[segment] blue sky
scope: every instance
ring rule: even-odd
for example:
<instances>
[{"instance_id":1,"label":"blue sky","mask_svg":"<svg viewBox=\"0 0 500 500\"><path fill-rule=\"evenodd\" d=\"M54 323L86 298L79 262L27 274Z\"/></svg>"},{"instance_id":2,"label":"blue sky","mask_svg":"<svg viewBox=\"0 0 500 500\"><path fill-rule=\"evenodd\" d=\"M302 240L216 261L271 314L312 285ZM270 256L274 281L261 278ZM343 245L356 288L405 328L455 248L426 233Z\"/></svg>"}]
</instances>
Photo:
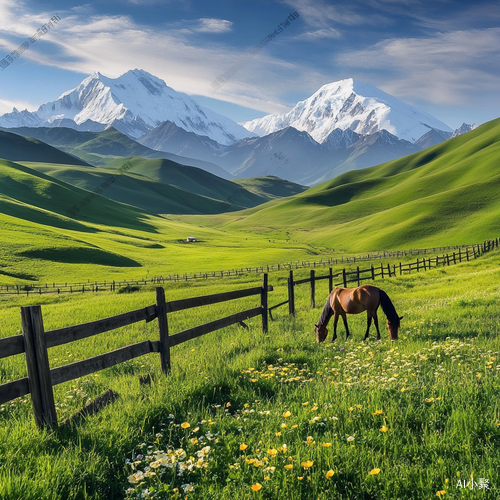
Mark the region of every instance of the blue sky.
<instances>
[{"instance_id":1,"label":"blue sky","mask_svg":"<svg viewBox=\"0 0 500 500\"><path fill-rule=\"evenodd\" d=\"M287 111L298 101L308 97L324 84L350 77L373 84L404 101L432 114L455 129L463 122L480 124L500 116L500 2L485 0L458 1L454 0L278 0L274 1L248 0L109 0L102 2L0 0L0 59L15 50L55 14L62 19L0 74L0 113L9 112L14 108L33 110L79 84L83 78L96 71L114 79L130 69L140 68L160 77L171 87L192 96L202 104L237 121L243 121L273 113ZM248 52L282 24L293 11L300 14L261 50L250 56ZM235 66L240 68L217 90L211 85L214 80Z\"/></svg>"}]
</instances>

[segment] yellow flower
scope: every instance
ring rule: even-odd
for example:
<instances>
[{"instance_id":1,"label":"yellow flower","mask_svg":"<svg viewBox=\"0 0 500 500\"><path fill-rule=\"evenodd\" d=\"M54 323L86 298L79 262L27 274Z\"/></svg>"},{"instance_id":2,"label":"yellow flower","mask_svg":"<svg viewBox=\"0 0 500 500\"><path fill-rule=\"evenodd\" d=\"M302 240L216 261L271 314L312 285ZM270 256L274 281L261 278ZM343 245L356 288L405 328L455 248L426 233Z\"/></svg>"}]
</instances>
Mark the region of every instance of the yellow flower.
<instances>
[{"instance_id":1,"label":"yellow flower","mask_svg":"<svg viewBox=\"0 0 500 500\"><path fill-rule=\"evenodd\" d=\"M445 484L448 484L449 483L449 479L447 477L445 480Z\"/></svg>"},{"instance_id":2,"label":"yellow flower","mask_svg":"<svg viewBox=\"0 0 500 500\"><path fill-rule=\"evenodd\" d=\"M288 464L284 466L286 469L290 470L294 467L293 466L292 464Z\"/></svg>"},{"instance_id":3,"label":"yellow flower","mask_svg":"<svg viewBox=\"0 0 500 500\"><path fill-rule=\"evenodd\" d=\"M281 428L286 428L287 426L287 424L283 423L281 424Z\"/></svg>"},{"instance_id":4,"label":"yellow flower","mask_svg":"<svg viewBox=\"0 0 500 500\"><path fill-rule=\"evenodd\" d=\"M262 487L262 485L258 483L251 485L251 489L256 492L260 490Z\"/></svg>"},{"instance_id":5,"label":"yellow flower","mask_svg":"<svg viewBox=\"0 0 500 500\"><path fill-rule=\"evenodd\" d=\"M348 409L351 413L354 409L353 407L349 407Z\"/></svg>"},{"instance_id":6,"label":"yellow flower","mask_svg":"<svg viewBox=\"0 0 500 500\"><path fill-rule=\"evenodd\" d=\"M226 405L226 407L230 407L231 405L231 404L229 401Z\"/></svg>"},{"instance_id":7,"label":"yellow flower","mask_svg":"<svg viewBox=\"0 0 500 500\"><path fill-rule=\"evenodd\" d=\"M307 406L309 403L310 402L306 402L302 403L303 406Z\"/></svg>"},{"instance_id":8,"label":"yellow flower","mask_svg":"<svg viewBox=\"0 0 500 500\"><path fill-rule=\"evenodd\" d=\"M248 447L249 446L243 443L241 444L240 445L240 450L243 451L247 449Z\"/></svg>"},{"instance_id":9,"label":"yellow flower","mask_svg":"<svg viewBox=\"0 0 500 500\"><path fill-rule=\"evenodd\" d=\"M307 460L309 461L305 461L301 463L301 466L305 468L306 469L310 468L311 466L312 468L313 462L314 461Z\"/></svg>"},{"instance_id":10,"label":"yellow flower","mask_svg":"<svg viewBox=\"0 0 500 500\"><path fill-rule=\"evenodd\" d=\"M438 496L440 498L444 495L446 494L446 490L440 490L442 491L438 491L436 494L436 496Z\"/></svg>"},{"instance_id":11,"label":"yellow flower","mask_svg":"<svg viewBox=\"0 0 500 500\"><path fill-rule=\"evenodd\" d=\"M296 424L292 426L292 429L294 429L298 427L298 425Z\"/></svg>"},{"instance_id":12,"label":"yellow flower","mask_svg":"<svg viewBox=\"0 0 500 500\"><path fill-rule=\"evenodd\" d=\"M277 432L274 434L278 437L282 435L282 433L281 432Z\"/></svg>"},{"instance_id":13,"label":"yellow flower","mask_svg":"<svg viewBox=\"0 0 500 500\"><path fill-rule=\"evenodd\" d=\"M248 402L247 404L246 402L244 405L244 408L248 408L249 406Z\"/></svg>"},{"instance_id":14,"label":"yellow flower","mask_svg":"<svg viewBox=\"0 0 500 500\"><path fill-rule=\"evenodd\" d=\"M291 416L291 412L290 411L286 411L283 415L284 418L287 418Z\"/></svg>"},{"instance_id":15,"label":"yellow flower","mask_svg":"<svg viewBox=\"0 0 500 500\"><path fill-rule=\"evenodd\" d=\"M303 478L303 476L298 476L297 478L298 480L302 480Z\"/></svg>"},{"instance_id":16,"label":"yellow flower","mask_svg":"<svg viewBox=\"0 0 500 500\"><path fill-rule=\"evenodd\" d=\"M181 424L181 427L184 429L186 429L190 427L190 424L186 422L185 422Z\"/></svg>"},{"instance_id":17,"label":"yellow flower","mask_svg":"<svg viewBox=\"0 0 500 500\"><path fill-rule=\"evenodd\" d=\"M311 412L314 411L318 410L318 407L317 406L313 406L315 407L311 408L310 412L311 410Z\"/></svg>"},{"instance_id":18,"label":"yellow flower","mask_svg":"<svg viewBox=\"0 0 500 500\"><path fill-rule=\"evenodd\" d=\"M379 474L380 470L379 468L376 468L372 470L369 473L369 475L375 475Z\"/></svg>"},{"instance_id":19,"label":"yellow flower","mask_svg":"<svg viewBox=\"0 0 500 500\"><path fill-rule=\"evenodd\" d=\"M312 444L314 441L312 437L313 436L308 436L307 439L306 443L308 444Z\"/></svg>"},{"instance_id":20,"label":"yellow flower","mask_svg":"<svg viewBox=\"0 0 500 500\"><path fill-rule=\"evenodd\" d=\"M265 476L264 479L264 480L269 481L270 479L270 477L269 476Z\"/></svg>"},{"instance_id":21,"label":"yellow flower","mask_svg":"<svg viewBox=\"0 0 500 500\"><path fill-rule=\"evenodd\" d=\"M269 449L267 453L271 456L273 456L273 457L277 455L278 451L275 449Z\"/></svg>"},{"instance_id":22,"label":"yellow flower","mask_svg":"<svg viewBox=\"0 0 500 500\"><path fill-rule=\"evenodd\" d=\"M358 409L362 408L362 405L358 405L360 404L356 405L356 406Z\"/></svg>"},{"instance_id":23,"label":"yellow flower","mask_svg":"<svg viewBox=\"0 0 500 500\"><path fill-rule=\"evenodd\" d=\"M401 392L405 392L407 390L403 387L401 390Z\"/></svg>"},{"instance_id":24,"label":"yellow flower","mask_svg":"<svg viewBox=\"0 0 500 500\"><path fill-rule=\"evenodd\" d=\"M425 400L427 402L433 402L434 401L434 397L433 399L432 397Z\"/></svg>"},{"instance_id":25,"label":"yellow flower","mask_svg":"<svg viewBox=\"0 0 500 500\"><path fill-rule=\"evenodd\" d=\"M323 445L321 446L326 447L331 447L331 443L325 443L327 442L321 444Z\"/></svg>"},{"instance_id":26,"label":"yellow flower","mask_svg":"<svg viewBox=\"0 0 500 500\"><path fill-rule=\"evenodd\" d=\"M257 379L252 378L252 379L249 380L253 383L258 381L257 380ZM254 491L259 491L257 490L256 490Z\"/></svg>"},{"instance_id":27,"label":"yellow flower","mask_svg":"<svg viewBox=\"0 0 500 500\"><path fill-rule=\"evenodd\" d=\"M355 435L347 437L347 441L350 442L354 441L355 437Z\"/></svg>"},{"instance_id":28,"label":"yellow flower","mask_svg":"<svg viewBox=\"0 0 500 500\"><path fill-rule=\"evenodd\" d=\"M198 439L197 438L193 438L190 440L193 445L197 444L198 443Z\"/></svg>"},{"instance_id":29,"label":"yellow flower","mask_svg":"<svg viewBox=\"0 0 500 500\"><path fill-rule=\"evenodd\" d=\"M388 427L386 425L385 418L384 420L384 424L382 428L379 430L384 433L388 431Z\"/></svg>"},{"instance_id":30,"label":"yellow flower","mask_svg":"<svg viewBox=\"0 0 500 500\"><path fill-rule=\"evenodd\" d=\"M334 471L333 470L329 470L326 474L326 478L329 479L334 475Z\"/></svg>"},{"instance_id":31,"label":"yellow flower","mask_svg":"<svg viewBox=\"0 0 500 500\"><path fill-rule=\"evenodd\" d=\"M371 414L374 415L374 416L383 414L383 411L381 410L377 410L373 413Z\"/></svg>"}]
</instances>

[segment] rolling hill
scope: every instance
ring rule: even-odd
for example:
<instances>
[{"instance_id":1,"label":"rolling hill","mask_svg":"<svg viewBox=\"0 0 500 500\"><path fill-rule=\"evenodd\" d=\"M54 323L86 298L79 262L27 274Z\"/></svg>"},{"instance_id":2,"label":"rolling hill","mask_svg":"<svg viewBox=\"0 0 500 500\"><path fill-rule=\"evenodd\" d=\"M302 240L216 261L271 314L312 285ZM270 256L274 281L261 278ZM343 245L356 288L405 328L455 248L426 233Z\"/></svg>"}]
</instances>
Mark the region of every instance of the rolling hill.
<instances>
[{"instance_id":1,"label":"rolling hill","mask_svg":"<svg viewBox=\"0 0 500 500\"><path fill-rule=\"evenodd\" d=\"M498 233L498 221L500 217L500 118L483 125L472 131L420 152L378 166L346 173L295 196L282 200L277 200L244 212L244 217L235 221L224 215L214 219L215 226L235 230L252 227L259 231L272 233L277 226L286 227L290 234L303 241L354 251L421 246L447 245L479 241Z\"/></svg>"},{"instance_id":2,"label":"rolling hill","mask_svg":"<svg viewBox=\"0 0 500 500\"><path fill-rule=\"evenodd\" d=\"M36 139L23 136L0 129L0 158L12 161L35 161L53 163L74 165L91 167L88 163L77 157L60 150Z\"/></svg>"}]
</instances>

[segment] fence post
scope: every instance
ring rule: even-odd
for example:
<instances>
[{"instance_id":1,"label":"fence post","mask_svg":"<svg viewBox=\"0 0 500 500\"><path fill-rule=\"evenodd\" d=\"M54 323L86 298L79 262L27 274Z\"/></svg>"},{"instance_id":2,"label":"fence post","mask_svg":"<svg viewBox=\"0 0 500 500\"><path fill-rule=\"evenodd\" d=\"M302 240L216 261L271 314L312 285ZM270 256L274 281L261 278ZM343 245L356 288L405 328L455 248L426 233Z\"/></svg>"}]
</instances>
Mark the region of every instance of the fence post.
<instances>
[{"instance_id":1,"label":"fence post","mask_svg":"<svg viewBox=\"0 0 500 500\"><path fill-rule=\"evenodd\" d=\"M294 289L293 270L290 269L288 281L288 285L289 313L290 317L295 315L295 310Z\"/></svg>"},{"instance_id":2,"label":"fence post","mask_svg":"<svg viewBox=\"0 0 500 500\"><path fill-rule=\"evenodd\" d=\"M261 299L262 317L262 329L264 334L268 334L268 274L264 273L262 281Z\"/></svg>"},{"instance_id":3,"label":"fence post","mask_svg":"<svg viewBox=\"0 0 500 500\"><path fill-rule=\"evenodd\" d=\"M25 344L25 351L28 374L29 384L36 425L40 430L47 426L50 427L57 426L57 418L51 380L50 371L41 307L42 306L35 306L21 307L21 313L22 325Z\"/></svg>"},{"instance_id":4,"label":"fence post","mask_svg":"<svg viewBox=\"0 0 500 500\"><path fill-rule=\"evenodd\" d=\"M160 347L160 353L161 369L165 374L169 374L171 370L171 363L170 352L169 337L167 313L165 294L163 287L156 287L156 303L158 323Z\"/></svg>"},{"instance_id":5,"label":"fence post","mask_svg":"<svg viewBox=\"0 0 500 500\"><path fill-rule=\"evenodd\" d=\"M390 265L388 262L387 266L389 277L390 278L391 276L391 272Z\"/></svg>"},{"instance_id":6,"label":"fence post","mask_svg":"<svg viewBox=\"0 0 500 500\"><path fill-rule=\"evenodd\" d=\"M329 291L329 295L333 290L333 276L332 269L330 266L329 271L328 281Z\"/></svg>"},{"instance_id":7,"label":"fence post","mask_svg":"<svg viewBox=\"0 0 500 500\"><path fill-rule=\"evenodd\" d=\"M360 285L360 275L359 266L357 266L357 284L359 288Z\"/></svg>"},{"instance_id":8,"label":"fence post","mask_svg":"<svg viewBox=\"0 0 500 500\"><path fill-rule=\"evenodd\" d=\"M316 271L312 270L310 272L310 287L311 303L311 307L314 308L315 308L315 272Z\"/></svg>"},{"instance_id":9,"label":"fence post","mask_svg":"<svg viewBox=\"0 0 500 500\"><path fill-rule=\"evenodd\" d=\"M373 281L375 280L375 276L374 267L372 263L371 266L371 276Z\"/></svg>"},{"instance_id":10,"label":"fence post","mask_svg":"<svg viewBox=\"0 0 500 500\"><path fill-rule=\"evenodd\" d=\"M384 279L384 267L382 263L381 263L380 267L381 271L381 278Z\"/></svg>"},{"instance_id":11,"label":"fence post","mask_svg":"<svg viewBox=\"0 0 500 500\"><path fill-rule=\"evenodd\" d=\"M343 283L343 287L346 288L347 288L347 284L346 273L345 267L342 271Z\"/></svg>"}]
</instances>

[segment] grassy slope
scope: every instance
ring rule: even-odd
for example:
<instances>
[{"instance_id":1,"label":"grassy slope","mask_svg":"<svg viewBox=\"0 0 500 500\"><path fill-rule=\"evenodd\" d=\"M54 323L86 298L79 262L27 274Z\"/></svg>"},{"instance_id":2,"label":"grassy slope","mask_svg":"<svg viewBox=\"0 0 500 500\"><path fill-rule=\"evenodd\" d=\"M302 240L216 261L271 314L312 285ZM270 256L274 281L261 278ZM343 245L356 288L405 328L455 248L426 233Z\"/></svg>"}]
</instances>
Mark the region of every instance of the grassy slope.
<instances>
[{"instance_id":1,"label":"grassy slope","mask_svg":"<svg viewBox=\"0 0 500 500\"><path fill-rule=\"evenodd\" d=\"M488 237L495 232L500 214L500 202L497 195L500 184L500 119L486 124L471 132L416 154L372 168L349 172L289 199L272 202L245 212L246 217L235 222L229 217L213 218L215 224L234 229L251 226L272 232L275 226L287 226L292 235L301 234L305 241L328 244L351 250L432 245L438 243L443 245L477 241Z\"/></svg>"},{"instance_id":2,"label":"grassy slope","mask_svg":"<svg viewBox=\"0 0 500 500\"><path fill-rule=\"evenodd\" d=\"M130 160L133 166L130 171L161 182L170 184L178 188L204 196L207 196L242 207L253 207L268 200L270 198L257 195L235 184L231 181L226 180L200 169L183 165L164 159L148 159L136 157L117 159L109 163L107 167L113 169L121 168L125 161Z\"/></svg>"},{"instance_id":3,"label":"grassy slope","mask_svg":"<svg viewBox=\"0 0 500 500\"><path fill-rule=\"evenodd\" d=\"M280 178L275 176L267 176L263 177L259 177L239 179L234 179L233 182L258 195L270 199L281 198L291 196L302 192L308 189L307 187Z\"/></svg>"},{"instance_id":4,"label":"grassy slope","mask_svg":"<svg viewBox=\"0 0 500 500\"><path fill-rule=\"evenodd\" d=\"M200 195L154 179L129 171L123 174L117 174L115 169L101 168L96 168L91 171L83 168L43 163L22 162L23 164L33 169L77 187L91 191L95 189L109 178L115 176L117 180L101 194L112 200L132 205L155 214L203 214L218 213L224 210L235 210L243 208L230 202L225 203L215 198L219 194L208 189L204 190L206 194ZM215 177L196 168L199 177L209 176ZM123 165L125 159L119 159L118 164ZM190 167L179 167L179 169Z\"/></svg>"},{"instance_id":5,"label":"grassy slope","mask_svg":"<svg viewBox=\"0 0 500 500\"><path fill-rule=\"evenodd\" d=\"M12 161L41 161L51 163L65 164L83 166L89 167L90 165L78 158L42 142L36 139L24 137L10 132L0 130L0 157Z\"/></svg>"},{"instance_id":6,"label":"grassy slope","mask_svg":"<svg viewBox=\"0 0 500 500\"><path fill-rule=\"evenodd\" d=\"M51 282L105 279L136 279L145 277L148 272L152 275L216 270L294 260L309 255L309 245L283 245L282 241L272 242L256 233L243 234L223 231L194 224L173 221L170 217L157 217L128 205L115 202L102 196L93 198L89 204L72 217L67 216L69 210L88 196L89 192L73 186L25 166L6 161L0 161L0 225L2 237L0 249L0 270L2 283L17 283L21 280ZM129 192L132 197L136 194L135 173L130 178ZM198 244L185 245L187 235L197 236ZM103 179L95 172L95 177L90 177L94 188ZM125 179L119 179L106 190L110 190ZM153 182L143 177L143 183Z\"/></svg>"},{"instance_id":7,"label":"grassy slope","mask_svg":"<svg viewBox=\"0 0 500 500\"><path fill-rule=\"evenodd\" d=\"M500 313L498 251L469 263L376 282L386 290L404 318L400 340L395 346L384 332L382 341L361 342L366 316L348 316L353 337L345 343L343 329L336 344L316 344L311 330L321 311L309 308L308 288L297 287L297 318L287 319L283 310L275 311L281 320L270 323L269 336L262 336L258 318L249 322L250 330L231 327L175 347L172 351L172 371L167 384L159 366L157 353L55 387L55 400L60 421L78 410L88 401L110 388L119 394L119 399L96 415L55 433L37 433L27 397L0 408L0 497L7 499L98 499L121 498L133 469L125 460L137 461L135 470L144 471L150 461L144 457L156 449L184 448L190 456L209 444L208 468L173 477L171 468L161 468L137 490L159 483L167 485L166 499L174 495L172 488L191 483L196 489L181 498L212 500L259 498L278 500L328 499L359 500L427 500L446 490L446 497L497 498L500 438L498 317ZM154 290L127 295L106 294L40 298L47 330L104 317L153 304ZM138 324L50 350L50 365L56 367L142 340L158 338L156 322ZM250 306L248 299L168 315L171 332L176 332ZM170 300L252 286L239 280L200 284L168 286ZM19 329L19 307L33 303L31 297L12 300L3 317L3 326L12 333ZM0 371L0 382L26 374L23 355L6 359ZM491 491L457 489L457 479L470 479L488 478ZM282 301L286 293L286 274L271 281L275 288L270 297L272 304ZM151 375L151 385L140 385L138 376ZM252 493L251 484L262 484L260 493ZM191 423L187 431L179 427L182 422ZM314 463L306 470L301 464L309 460ZM263 465L245 462L256 457ZM375 477L368 474L373 469L381 469ZM324 282L317 294L327 293Z\"/></svg>"}]
</instances>

